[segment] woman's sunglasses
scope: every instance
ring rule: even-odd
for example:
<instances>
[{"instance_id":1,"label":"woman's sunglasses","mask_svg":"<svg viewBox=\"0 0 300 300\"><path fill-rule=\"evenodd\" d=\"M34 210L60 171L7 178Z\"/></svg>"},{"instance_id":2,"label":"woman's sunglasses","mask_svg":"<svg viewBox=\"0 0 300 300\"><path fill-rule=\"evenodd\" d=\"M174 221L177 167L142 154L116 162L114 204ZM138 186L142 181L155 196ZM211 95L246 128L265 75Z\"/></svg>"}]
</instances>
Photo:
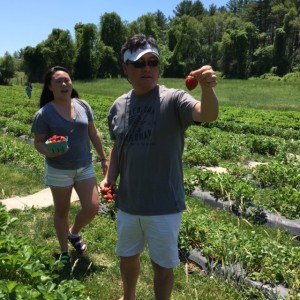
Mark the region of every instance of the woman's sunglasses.
<instances>
[{"instance_id":1,"label":"woman's sunglasses","mask_svg":"<svg viewBox=\"0 0 300 300\"><path fill-rule=\"evenodd\" d=\"M157 67L159 65L159 61L157 60L141 61L129 61L129 60L125 63L133 65L135 69L136 68L142 68L146 67L147 64L150 67Z\"/></svg>"}]
</instances>

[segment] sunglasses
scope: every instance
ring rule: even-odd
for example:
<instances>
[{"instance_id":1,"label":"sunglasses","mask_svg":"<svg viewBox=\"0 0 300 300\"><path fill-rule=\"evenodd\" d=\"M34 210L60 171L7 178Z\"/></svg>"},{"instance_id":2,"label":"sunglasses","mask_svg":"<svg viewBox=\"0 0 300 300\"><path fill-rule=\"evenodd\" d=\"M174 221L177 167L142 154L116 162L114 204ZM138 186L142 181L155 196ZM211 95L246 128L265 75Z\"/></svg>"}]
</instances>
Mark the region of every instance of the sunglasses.
<instances>
[{"instance_id":1,"label":"sunglasses","mask_svg":"<svg viewBox=\"0 0 300 300\"><path fill-rule=\"evenodd\" d=\"M159 65L159 61L157 60L141 61L129 61L129 60L125 63L133 65L135 69L136 68L142 68L146 67L146 65L150 67L150 68L153 67L157 67Z\"/></svg>"}]
</instances>

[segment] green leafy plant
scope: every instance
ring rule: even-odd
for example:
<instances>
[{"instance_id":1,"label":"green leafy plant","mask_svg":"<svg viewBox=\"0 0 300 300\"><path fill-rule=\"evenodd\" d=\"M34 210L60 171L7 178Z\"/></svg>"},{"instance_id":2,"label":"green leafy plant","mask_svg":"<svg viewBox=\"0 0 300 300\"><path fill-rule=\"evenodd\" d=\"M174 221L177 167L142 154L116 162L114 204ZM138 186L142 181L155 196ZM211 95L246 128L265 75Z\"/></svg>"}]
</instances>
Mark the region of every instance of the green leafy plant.
<instances>
[{"instance_id":1,"label":"green leafy plant","mask_svg":"<svg viewBox=\"0 0 300 300\"><path fill-rule=\"evenodd\" d=\"M86 299L83 285L78 280L72 280L57 282L58 275L57 272L63 268L62 264L49 256L48 252L41 246L33 244L28 237L22 237L13 235L10 231L10 225L18 219L11 218L3 205L0 203L0 297L4 299L80 299L82 297Z\"/></svg>"}]
</instances>

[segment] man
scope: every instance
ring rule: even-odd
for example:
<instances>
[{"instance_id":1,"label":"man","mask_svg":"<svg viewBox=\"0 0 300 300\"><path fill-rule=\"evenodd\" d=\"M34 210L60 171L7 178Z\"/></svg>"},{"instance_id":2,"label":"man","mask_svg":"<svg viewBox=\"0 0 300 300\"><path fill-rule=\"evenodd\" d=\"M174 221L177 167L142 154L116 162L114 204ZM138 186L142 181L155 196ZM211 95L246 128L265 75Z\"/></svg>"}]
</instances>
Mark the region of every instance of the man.
<instances>
[{"instance_id":1,"label":"man","mask_svg":"<svg viewBox=\"0 0 300 300\"><path fill-rule=\"evenodd\" d=\"M173 286L173 269L179 262L177 241L180 227L181 215L185 208L182 163L182 156L184 140L184 132L190 125L201 122L208 122L216 120L218 115L218 101L213 89L217 82L215 73L210 66L205 66L191 73L197 80L202 89L201 103L183 90L171 89L158 85L160 58L156 42L153 38L141 34L131 36L122 48L124 73L133 88L128 94L123 95L116 100L109 111L108 121L111 138L115 142L110 154L109 168L106 176L99 187L114 186L119 176L119 184L116 198L118 242L116 248L116 252L120 257L120 267L123 284L124 300L135 299L135 292L140 269L139 255L143 252L146 242L154 271L154 291L156 299L170 299Z\"/></svg>"}]
</instances>

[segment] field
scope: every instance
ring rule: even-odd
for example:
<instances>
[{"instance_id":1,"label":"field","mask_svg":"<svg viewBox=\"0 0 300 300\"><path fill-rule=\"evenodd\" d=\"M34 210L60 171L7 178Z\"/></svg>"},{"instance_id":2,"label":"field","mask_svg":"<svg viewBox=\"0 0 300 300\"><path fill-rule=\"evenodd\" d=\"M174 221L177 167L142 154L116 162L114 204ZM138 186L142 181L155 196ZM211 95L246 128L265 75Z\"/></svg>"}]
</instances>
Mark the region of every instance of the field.
<instances>
[{"instance_id":1,"label":"field","mask_svg":"<svg viewBox=\"0 0 300 300\"><path fill-rule=\"evenodd\" d=\"M186 193L188 209L184 214L179 242L182 263L175 271L176 280L172 299L278 299L289 295L291 299L300 299L300 264L299 237L278 226L268 228L265 212L270 212L292 221L300 220L300 107L299 103L300 85L295 83L279 82L263 80L220 80L216 89L220 102L220 117L216 122L190 128L186 133L186 143L183 157ZM41 85L34 84L32 100L26 99L25 86L0 87L0 124L3 131L0 135L0 182L2 199L17 195L28 195L43 188L43 159L33 148L29 141L31 137L30 130L33 114L37 110ZM90 250L85 259L78 260L71 271L63 273L53 283L57 291L65 278L70 286L77 280L85 287L85 298L96 299L117 299L121 293L117 259L114 254L115 236L115 221L107 216L100 216L83 231ZM52 224L52 208L39 210L33 209L9 212L9 217L18 217L9 227L9 235L26 237L30 244L42 245L46 248L44 256L51 257L58 247ZM79 92L80 96L91 104L95 114L95 122L102 135L106 154L111 146L107 130L106 115L113 100L121 94L127 92L130 87L125 79L105 80L91 82L75 82L74 86ZM137 293L139 299L152 299L152 276L150 263L145 253L142 257L143 269ZM194 193L195 189L208 192L216 201L228 204L226 209L215 209L207 205ZM3 259L0 271L0 292L2 280L21 281L28 276L19 272L19 276L7 278L4 271ZM184 89L184 81L179 79L161 79L160 83L171 87ZM189 252L195 250L207 261L202 267L189 259ZM237 278L233 266L242 267L242 276ZM211 168L222 167L227 173L214 172ZM199 91L192 91L194 97L199 97ZM264 289L263 284L276 290ZM77 208L76 203L72 209L73 215ZM7 260L6 268L13 268ZM96 165L100 181L101 173ZM255 162L257 167L248 167ZM259 289L253 287L258 282Z\"/></svg>"}]
</instances>

